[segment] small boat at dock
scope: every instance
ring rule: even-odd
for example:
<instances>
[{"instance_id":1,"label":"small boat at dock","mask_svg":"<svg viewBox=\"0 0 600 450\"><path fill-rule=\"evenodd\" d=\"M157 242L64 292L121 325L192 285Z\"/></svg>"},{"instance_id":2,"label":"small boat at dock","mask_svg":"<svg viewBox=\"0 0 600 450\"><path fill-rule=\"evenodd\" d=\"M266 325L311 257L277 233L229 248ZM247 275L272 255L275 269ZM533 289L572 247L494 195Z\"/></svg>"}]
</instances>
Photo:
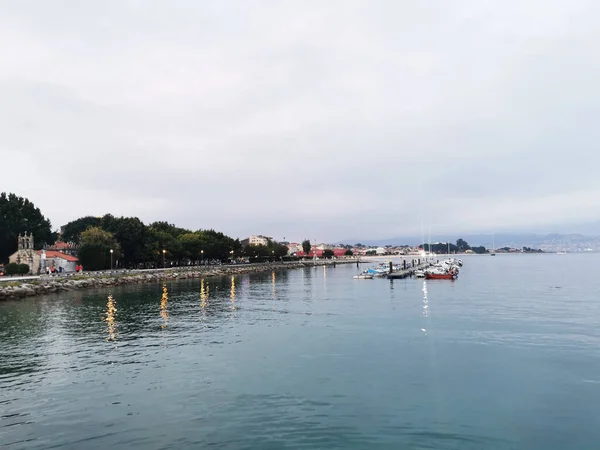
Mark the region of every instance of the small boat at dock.
<instances>
[{"instance_id":1,"label":"small boat at dock","mask_svg":"<svg viewBox=\"0 0 600 450\"><path fill-rule=\"evenodd\" d=\"M457 278L458 274L458 273L454 271L451 271L447 273L437 273L433 272L425 274L425 278L429 280L440 279L449 279L453 280Z\"/></svg>"},{"instance_id":2,"label":"small boat at dock","mask_svg":"<svg viewBox=\"0 0 600 450\"><path fill-rule=\"evenodd\" d=\"M360 274L362 275L357 275L353 276L353 279L373 279L373 276L368 274Z\"/></svg>"}]
</instances>

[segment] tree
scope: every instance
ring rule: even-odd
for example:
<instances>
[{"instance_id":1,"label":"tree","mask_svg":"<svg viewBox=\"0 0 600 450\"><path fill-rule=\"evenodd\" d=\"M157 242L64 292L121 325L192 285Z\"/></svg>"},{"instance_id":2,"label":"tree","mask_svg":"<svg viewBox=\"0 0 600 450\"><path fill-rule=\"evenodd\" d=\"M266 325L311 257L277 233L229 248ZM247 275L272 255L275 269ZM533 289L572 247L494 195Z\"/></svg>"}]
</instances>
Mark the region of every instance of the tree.
<instances>
[{"instance_id":1,"label":"tree","mask_svg":"<svg viewBox=\"0 0 600 450\"><path fill-rule=\"evenodd\" d=\"M349 249L343 254L346 256L353 256L353 251L350 249Z\"/></svg>"},{"instance_id":2,"label":"tree","mask_svg":"<svg viewBox=\"0 0 600 450\"><path fill-rule=\"evenodd\" d=\"M19 273L19 264L15 263L10 263L6 265L4 270L7 275L15 275Z\"/></svg>"},{"instance_id":3,"label":"tree","mask_svg":"<svg viewBox=\"0 0 600 450\"><path fill-rule=\"evenodd\" d=\"M458 239L456 243L457 251L460 252L465 252L465 251L470 249L470 247L468 243L464 240L461 238L459 239Z\"/></svg>"},{"instance_id":4,"label":"tree","mask_svg":"<svg viewBox=\"0 0 600 450\"><path fill-rule=\"evenodd\" d=\"M453 244L443 243L439 243L435 244L423 244L418 247L425 249L426 252L432 252L438 254L444 254L448 252L448 249L451 253L454 252L459 251L457 246Z\"/></svg>"},{"instance_id":5,"label":"tree","mask_svg":"<svg viewBox=\"0 0 600 450\"><path fill-rule=\"evenodd\" d=\"M201 233L196 232L194 233L187 233L179 235L177 239L181 248L182 253L183 257L191 261L196 261L201 259L202 251L207 245L206 241L203 237Z\"/></svg>"},{"instance_id":6,"label":"tree","mask_svg":"<svg viewBox=\"0 0 600 450\"><path fill-rule=\"evenodd\" d=\"M92 227L81 233L81 243L78 254L80 263L88 270L102 270L110 268L111 260L111 255L110 250L113 250L112 257L114 261L120 257L121 251L120 247L112 233L105 231L98 227Z\"/></svg>"},{"instance_id":7,"label":"tree","mask_svg":"<svg viewBox=\"0 0 600 450\"><path fill-rule=\"evenodd\" d=\"M325 249L323 252L323 257L328 259L333 257L334 255L334 251L330 249Z\"/></svg>"},{"instance_id":8,"label":"tree","mask_svg":"<svg viewBox=\"0 0 600 450\"><path fill-rule=\"evenodd\" d=\"M61 227L61 237L64 242L73 242L78 244L80 243L81 233L91 227L99 227L102 223L102 219L98 217L89 216L85 216L70 222L65 225Z\"/></svg>"},{"instance_id":9,"label":"tree","mask_svg":"<svg viewBox=\"0 0 600 450\"><path fill-rule=\"evenodd\" d=\"M289 252L289 248L287 246L280 243L276 243L274 248L275 256L281 258L287 256Z\"/></svg>"},{"instance_id":10,"label":"tree","mask_svg":"<svg viewBox=\"0 0 600 450\"><path fill-rule=\"evenodd\" d=\"M277 242L270 240L267 247L268 247L270 255L274 255L276 257L280 258L288 255L288 250L289 250L287 246Z\"/></svg>"},{"instance_id":11,"label":"tree","mask_svg":"<svg viewBox=\"0 0 600 450\"><path fill-rule=\"evenodd\" d=\"M267 246L263 245L246 245L242 250L242 255L254 260L259 259L263 259L268 258L271 254L271 250Z\"/></svg>"},{"instance_id":12,"label":"tree","mask_svg":"<svg viewBox=\"0 0 600 450\"><path fill-rule=\"evenodd\" d=\"M10 255L17 251L17 241L18 235L27 232L33 234L35 248L38 249L42 248L44 244L53 244L57 238L56 234L51 231L51 222L43 216L38 208L31 202L27 199L11 193L7 195L5 192L0 194L0 261L6 261Z\"/></svg>"},{"instance_id":13,"label":"tree","mask_svg":"<svg viewBox=\"0 0 600 450\"><path fill-rule=\"evenodd\" d=\"M145 257L144 251L148 236L147 228L141 220L136 217L124 217L116 218L107 213L102 219L102 229L113 234L121 248L123 265L132 266L144 261Z\"/></svg>"},{"instance_id":14,"label":"tree","mask_svg":"<svg viewBox=\"0 0 600 450\"><path fill-rule=\"evenodd\" d=\"M30 268L28 264L25 264L23 263L18 265L18 273L21 275L25 275L29 274L30 270Z\"/></svg>"},{"instance_id":15,"label":"tree","mask_svg":"<svg viewBox=\"0 0 600 450\"><path fill-rule=\"evenodd\" d=\"M312 247L310 241L308 240L304 240L301 245L305 254L308 255L310 252Z\"/></svg>"}]
</instances>

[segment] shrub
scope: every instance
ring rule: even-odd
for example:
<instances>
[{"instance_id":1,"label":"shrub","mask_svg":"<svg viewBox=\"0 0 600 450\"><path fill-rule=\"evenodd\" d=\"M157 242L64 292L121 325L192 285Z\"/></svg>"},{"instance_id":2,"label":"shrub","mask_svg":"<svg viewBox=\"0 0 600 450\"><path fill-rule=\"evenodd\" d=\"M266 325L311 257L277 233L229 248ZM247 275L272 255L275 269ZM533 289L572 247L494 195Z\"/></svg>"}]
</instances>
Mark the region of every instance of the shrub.
<instances>
[{"instance_id":1,"label":"shrub","mask_svg":"<svg viewBox=\"0 0 600 450\"><path fill-rule=\"evenodd\" d=\"M18 273L22 275L24 275L29 274L30 268L28 264L19 264L18 267Z\"/></svg>"},{"instance_id":2,"label":"shrub","mask_svg":"<svg viewBox=\"0 0 600 450\"><path fill-rule=\"evenodd\" d=\"M15 263L10 263L5 266L5 273L8 275L15 275L19 273L19 264Z\"/></svg>"}]
</instances>

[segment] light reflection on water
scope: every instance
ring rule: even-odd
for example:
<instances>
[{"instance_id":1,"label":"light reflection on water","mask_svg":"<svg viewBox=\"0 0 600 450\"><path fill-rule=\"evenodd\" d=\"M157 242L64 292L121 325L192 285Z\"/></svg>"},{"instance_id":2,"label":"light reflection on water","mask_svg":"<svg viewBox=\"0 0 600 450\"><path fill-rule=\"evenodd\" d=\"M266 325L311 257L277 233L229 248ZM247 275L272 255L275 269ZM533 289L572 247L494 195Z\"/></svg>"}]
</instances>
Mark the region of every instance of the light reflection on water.
<instances>
[{"instance_id":1,"label":"light reflection on water","mask_svg":"<svg viewBox=\"0 0 600 450\"><path fill-rule=\"evenodd\" d=\"M116 340L116 323L115 318L117 310L115 301L111 293L110 295L109 293L107 302L105 320L107 324L107 333L108 335L107 340L112 341Z\"/></svg>"},{"instance_id":2,"label":"light reflection on water","mask_svg":"<svg viewBox=\"0 0 600 450\"><path fill-rule=\"evenodd\" d=\"M235 285L235 276L231 276L231 280L230 297L231 304L230 308L233 312L234 311L236 310L235 303L236 296Z\"/></svg>"},{"instance_id":3,"label":"light reflection on water","mask_svg":"<svg viewBox=\"0 0 600 450\"><path fill-rule=\"evenodd\" d=\"M0 444L19 449L62 448L66 449L145 448L328 448L353 449L414 448L465 449L596 449L600 436L598 376L600 372L599 282L587 268L598 264L567 263L559 268L550 256L537 258L533 269L529 258L468 258L456 283L426 283L415 279L355 283L355 265L194 280L71 293L0 303ZM160 297L160 318L155 312Z\"/></svg>"},{"instance_id":4,"label":"light reflection on water","mask_svg":"<svg viewBox=\"0 0 600 450\"><path fill-rule=\"evenodd\" d=\"M162 288L162 293L160 305L160 314L163 319L163 324L161 325L161 329L165 329L168 323L169 316L168 309L168 303L169 299L168 290L166 283L163 283Z\"/></svg>"}]
</instances>

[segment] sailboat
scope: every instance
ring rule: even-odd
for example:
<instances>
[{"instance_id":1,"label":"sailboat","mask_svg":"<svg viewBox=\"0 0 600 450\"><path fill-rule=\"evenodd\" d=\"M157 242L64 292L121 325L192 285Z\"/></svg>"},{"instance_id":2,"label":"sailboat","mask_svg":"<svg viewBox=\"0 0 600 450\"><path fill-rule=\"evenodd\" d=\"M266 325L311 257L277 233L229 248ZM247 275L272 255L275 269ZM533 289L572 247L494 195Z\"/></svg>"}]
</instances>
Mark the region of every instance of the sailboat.
<instances>
[{"instance_id":1,"label":"sailboat","mask_svg":"<svg viewBox=\"0 0 600 450\"><path fill-rule=\"evenodd\" d=\"M493 242L491 251L490 255L492 256L495 256L496 255L495 250L495 236L493 233Z\"/></svg>"}]
</instances>

